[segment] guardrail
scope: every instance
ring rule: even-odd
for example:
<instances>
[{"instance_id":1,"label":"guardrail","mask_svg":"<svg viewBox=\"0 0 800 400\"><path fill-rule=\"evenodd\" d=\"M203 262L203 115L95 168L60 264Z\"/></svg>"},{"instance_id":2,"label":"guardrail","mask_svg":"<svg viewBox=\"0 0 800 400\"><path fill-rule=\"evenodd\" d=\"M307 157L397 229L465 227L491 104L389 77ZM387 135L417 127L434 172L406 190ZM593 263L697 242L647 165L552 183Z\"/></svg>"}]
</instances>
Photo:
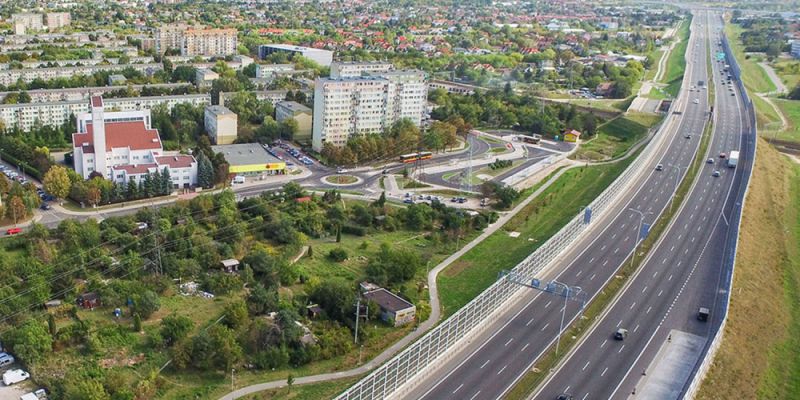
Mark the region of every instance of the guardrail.
<instances>
[{"instance_id":1,"label":"guardrail","mask_svg":"<svg viewBox=\"0 0 800 400\"><path fill-rule=\"evenodd\" d=\"M448 352L459 342L464 341L472 334L479 332L476 328L487 326L486 321L500 310L502 305L520 291L520 286L505 280L498 280L457 312L398 354L338 396L336 400L350 400L383 399L394 394L402 386L410 382L414 376L434 365L434 361L442 361L454 353ZM664 120L650 132L656 131L649 143L623 173L586 208L591 208L592 220L602 216L619 196L625 193L640 172L650 170L648 165L665 138L659 133L679 119L670 112ZM579 213L546 242L511 270L523 278L532 278L564 251L576 239L586 230L589 224L584 224L584 213ZM677 107L681 100L672 103L671 109ZM684 83L689 75L684 75Z\"/></svg>"},{"instance_id":2,"label":"guardrail","mask_svg":"<svg viewBox=\"0 0 800 400\"><path fill-rule=\"evenodd\" d=\"M722 313L719 325L713 333L713 339L706 344L702 361L696 365L692 373L693 378L684 388L683 398L694 399L703 381L711 366L715 356L723 340L724 330L727 320L737 252L739 229L741 224L742 212L749 187L750 178L755 162L757 144L755 108L748 95L741 79L741 70L730 48L727 37L723 35L722 41L732 73L736 78L737 85L740 90L743 102L747 109L746 130L750 135L748 140L752 140L752 146L747 147L751 154L745 155L753 161L746 175L742 176L743 184L738 191L732 206L730 222L735 222L728 231L723 258L724 262L723 267L726 271L722 285L726 290L718 301L717 308Z\"/></svg>"}]
</instances>

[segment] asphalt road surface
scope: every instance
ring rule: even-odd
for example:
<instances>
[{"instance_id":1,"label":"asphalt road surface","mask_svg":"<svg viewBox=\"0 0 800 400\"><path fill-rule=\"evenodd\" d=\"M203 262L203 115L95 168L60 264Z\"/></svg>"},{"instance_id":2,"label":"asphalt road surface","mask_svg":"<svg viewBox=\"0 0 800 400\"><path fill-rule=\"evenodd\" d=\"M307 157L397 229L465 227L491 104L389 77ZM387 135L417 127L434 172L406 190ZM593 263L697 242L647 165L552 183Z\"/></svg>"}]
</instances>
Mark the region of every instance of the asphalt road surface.
<instances>
[{"instance_id":1,"label":"asphalt road surface","mask_svg":"<svg viewBox=\"0 0 800 400\"><path fill-rule=\"evenodd\" d=\"M536 398L551 399L562 393L571 393L576 399L599 398L628 398L661 346L667 341L672 330L687 332L708 339L714 325L719 323L720 313L715 313L714 305L722 287L723 255L730 222L732 207L739 190L745 183L742 177L749 175L752 159L741 159L737 168L727 168L725 159L720 159L719 154L741 149L741 155L747 155L753 139L746 131L746 113L737 86L723 84L722 64L713 61L713 70L716 93L716 120L714 141L708 152L715 164L705 164L691 193L677 217L626 290L563 366L542 389ZM718 14L699 13L695 18L710 28L713 54L720 51L718 32L722 28ZM712 308L712 319L702 323L696 318L699 307ZM623 341L614 341L610 335L619 327L627 328L631 334ZM639 387L638 398L653 398ZM673 382L679 393L686 381ZM714 170L721 172L720 178L712 176Z\"/></svg>"},{"instance_id":2,"label":"asphalt road surface","mask_svg":"<svg viewBox=\"0 0 800 400\"><path fill-rule=\"evenodd\" d=\"M543 281L556 280L567 285L581 287L591 300L612 279L619 268L632 252L641 223L651 224L659 213L668 206L677 181L685 172L699 146L700 135L709 117L706 91L688 92L689 86L700 80L707 81L705 32L695 20L688 50L687 76L680 97L672 109L681 113L671 117L679 120L658 134L669 135L664 145L662 159L654 161L650 172L644 174L618 204L618 214L608 213L608 218L601 217L595 228L603 231L591 237L587 237L560 259L564 264L552 269L553 273L541 277ZM580 303L531 289L507 311L508 318L501 318L458 355L452 357L419 379L415 389L402 395L403 398L446 399L494 399L502 397L531 367L548 347L556 343L562 319L566 326L580 316ZM555 397L562 388L554 388L541 398ZM661 162L664 166L663 171L655 171L655 164ZM643 213L643 219L629 208L639 209ZM730 179L728 170L718 182ZM701 243L698 235L694 234L695 243ZM591 398L605 398L600 394Z\"/></svg>"}]
</instances>

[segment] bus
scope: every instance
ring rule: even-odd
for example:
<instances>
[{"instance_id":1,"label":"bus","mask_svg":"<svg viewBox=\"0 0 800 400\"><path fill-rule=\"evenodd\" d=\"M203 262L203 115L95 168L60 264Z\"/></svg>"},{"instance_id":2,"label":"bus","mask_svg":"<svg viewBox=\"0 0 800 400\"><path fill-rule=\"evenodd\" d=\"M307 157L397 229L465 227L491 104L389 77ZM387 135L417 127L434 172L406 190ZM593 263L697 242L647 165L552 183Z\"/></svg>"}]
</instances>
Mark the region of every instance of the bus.
<instances>
[{"instance_id":1,"label":"bus","mask_svg":"<svg viewBox=\"0 0 800 400\"><path fill-rule=\"evenodd\" d=\"M415 162L419 160L426 160L432 158L432 152L420 152L418 153L412 153L400 156L400 162L406 163L410 163Z\"/></svg>"}]
</instances>

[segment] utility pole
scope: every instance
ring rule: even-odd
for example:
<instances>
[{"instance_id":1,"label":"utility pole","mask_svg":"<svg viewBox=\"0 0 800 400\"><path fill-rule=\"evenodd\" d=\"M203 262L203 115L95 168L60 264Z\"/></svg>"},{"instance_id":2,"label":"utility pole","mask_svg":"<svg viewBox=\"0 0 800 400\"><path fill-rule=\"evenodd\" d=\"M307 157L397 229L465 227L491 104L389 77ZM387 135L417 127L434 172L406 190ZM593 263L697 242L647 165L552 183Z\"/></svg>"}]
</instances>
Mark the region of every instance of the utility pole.
<instances>
[{"instance_id":1,"label":"utility pole","mask_svg":"<svg viewBox=\"0 0 800 400\"><path fill-rule=\"evenodd\" d=\"M355 332L354 333L354 344L358 344L358 330L360 315L360 296L361 298L360 294L357 299L356 312Z\"/></svg>"}]
</instances>

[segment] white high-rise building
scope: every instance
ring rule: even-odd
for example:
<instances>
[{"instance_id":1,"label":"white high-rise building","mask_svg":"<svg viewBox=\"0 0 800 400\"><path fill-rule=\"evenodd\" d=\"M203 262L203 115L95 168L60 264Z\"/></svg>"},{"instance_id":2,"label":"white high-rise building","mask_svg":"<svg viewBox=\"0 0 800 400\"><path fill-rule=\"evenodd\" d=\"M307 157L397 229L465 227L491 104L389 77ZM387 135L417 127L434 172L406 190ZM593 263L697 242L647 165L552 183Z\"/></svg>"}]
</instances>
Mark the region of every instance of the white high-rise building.
<instances>
[{"instance_id":1,"label":"white high-rise building","mask_svg":"<svg viewBox=\"0 0 800 400\"><path fill-rule=\"evenodd\" d=\"M371 74L388 72L393 69L393 64L386 62L377 61L375 62L335 62L331 64L330 71L330 78L336 78L359 77L365 74Z\"/></svg>"},{"instance_id":2,"label":"white high-rise building","mask_svg":"<svg viewBox=\"0 0 800 400\"><path fill-rule=\"evenodd\" d=\"M11 18L12 26L20 24L24 27L26 32L35 31L41 31L44 29L43 20L43 15L36 13L15 13L17 14L12 14Z\"/></svg>"},{"instance_id":3,"label":"white high-rise building","mask_svg":"<svg viewBox=\"0 0 800 400\"><path fill-rule=\"evenodd\" d=\"M71 14L68 12L53 12L46 14L46 18L47 26L48 30L52 30L71 25Z\"/></svg>"},{"instance_id":4,"label":"white high-rise building","mask_svg":"<svg viewBox=\"0 0 800 400\"><path fill-rule=\"evenodd\" d=\"M424 73L420 71L385 71L365 76L345 78L329 78L317 79L315 85L312 147L317 151L321 151L326 142L338 147L345 145L351 136L383 132L400 119L407 118L417 126L421 126L427 100L427 86Z\"/></svg>"}]
</instances>

